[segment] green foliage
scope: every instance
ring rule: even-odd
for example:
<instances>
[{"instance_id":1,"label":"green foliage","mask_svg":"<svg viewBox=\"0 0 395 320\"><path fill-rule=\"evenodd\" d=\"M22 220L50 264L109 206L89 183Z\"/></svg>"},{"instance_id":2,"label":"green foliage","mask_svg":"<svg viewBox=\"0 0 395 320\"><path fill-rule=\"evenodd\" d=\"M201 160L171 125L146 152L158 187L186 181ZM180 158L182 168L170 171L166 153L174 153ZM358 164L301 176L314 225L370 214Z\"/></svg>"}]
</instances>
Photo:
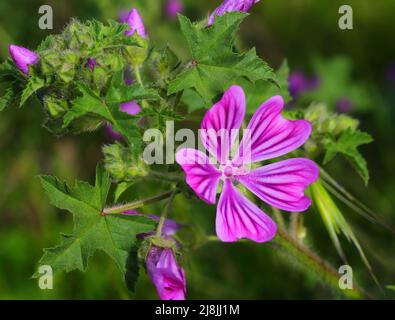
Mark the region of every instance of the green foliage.
<instances>
[{"instance_id":1,"label":"green foliage","mask_svg":"<svg viewBox=\"0 0 395 320\"><path fill-rule=\"evenodd\" d=\"M314 206L320 214L331 239L338 253L345 262L346 260L339 238L339 234L343 234L347 239L348 241L352 242L357 249L363 261L372 274L372 270L370 265L360 244L351 227L347 222L342 213L324 186L321 179L310 186Z\"/></svg>"},{"instance_id":2,"label":"green foliage","mask_svg":"<svg viewBox=\"0 0 395 320\"><path fill-rule=\"evenodd\" d=\"M223 92L238 79L242 78L246 78L251 81L264 80L275 81L276 77L271 68L262 60L257 56L254 48L247 52L243 53L238 53L234 51L235 37L241 22L246 18L247 14L238 12L229 13L217 18L214 24L209 27L203 27L197 24L193 24L188 18L180 15L179 18L181 29L187 41L191 55L192 61L186 66L186 70L181 73L170 83L168 91L169 95L186 89L193 88L199 93L204 100L207 107L211 105L214 97Z\"/></svg>"},{"instance_id":3,"label":"green foliage","mask_svg":"<svg viewBox=\"0 0 395 320\"><path fill-rule=\"evenodd\" d=\"M310 140L305 147L310 156L316 157L318 153L324 151L324 157L323 164L327 164L338 154L345 156L353 165L362 178L367 186L369 179L369 173L366 161L358 150L358 147L364 144L367 144L373 141L372 137L367 133L358 130L359 122L348 115L342 114L337 114L328 110L325 104L313 104L304 111L304 117L313 124L313 132Z\"/></svg>"},{"instance_id":4,"label":"green foliage","mask_svg":"<svg viewBox=\"0 0 395 320\"><path fill-rule=\"evenodd\" d=\"M73 214L74 228L72 235L62 235L62 241L59 246L46 250L39 264L50 265L55 272L64 271L68 272L77 269L85 271L88 265L89 258L98 250L102 250L112 258L124 277L130 281L127 286L132 289L138 273L136 256L137 252L137 246L136 234L152 231L156 223L144 217L128 216L117 214L104 215L103 210L106 204L111 183L108 174L98 167L96 175L96 182L94 186L81 181L76 181L75 185L71 187L55 178L48 176L41 176L41 183L52 204L61 209L69 211Z\"/></svg>"},{"instance_id":5,"label":"green foliage","mask_svg":"<svg viewBox=\"0 0 395 320\"><path fill-rule=\"evenodd\" d=\"M335 110L338 99L346 98L352 102L354 109L366 109L372 101L367 87L353 80L353 68L352 61L348 58L344 56L337 56L331 59L320 59L316 58L313 63L313 69L320 80L320 84L318 88L305 94L303 99L307 99L310 101L321 101L326 103L331 110Z\"/></svg>"},{"instance_id":6,"label":"green foliage","mask_svg":"<svg viewBox=\"0 0 395 320\"><path fill-rule=\"evenodd\" d=\"M339 153L347 157L355 166L367 186L369 179L369 173L366 160L363 157L358 150L358 147L364 144L372 143L373 139L368 133L359 131L358 130L354 131L348 129L336 140L330 138L326 146L326 152L324 160L324 164L330 161Z\"/></svg>"}]
</instances>

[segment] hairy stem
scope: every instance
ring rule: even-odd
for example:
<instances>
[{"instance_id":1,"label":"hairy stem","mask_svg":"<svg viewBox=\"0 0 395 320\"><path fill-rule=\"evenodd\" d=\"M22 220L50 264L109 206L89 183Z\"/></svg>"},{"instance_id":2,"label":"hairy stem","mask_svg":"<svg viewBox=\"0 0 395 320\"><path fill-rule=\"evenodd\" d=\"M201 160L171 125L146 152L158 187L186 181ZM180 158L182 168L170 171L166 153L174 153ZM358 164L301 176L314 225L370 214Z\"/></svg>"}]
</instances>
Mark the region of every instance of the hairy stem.
<instances>
[{"instance_id":1,"label":"hairy stem","mask_svg":"<svg viewBox=\"0 0 395 320\"><path fill-rule=\"evenodd\" d=\"M169 213L169 210L175 196L178 192L178 189L174 189L171 194L162 212L157 229L156 236L161 237L164 224L164 223Z\"/></svg>"},{"instance_id":2,"label":"hairy stem","mask_svg":"<svg viewBox=\"0 0 395 320\"><path fill-rule=\"evenodd\" d=\"M159 180L163 181L164 180L171 182L179 182L184 180L184 176L181 174L174 172L163 172L152 170L149 173L148 177Z\"/></svg>"},{"instance_id":3,"label":"hairy stem","mask_svg":"<svg viewBox=\"0 0 395 320\"><path fill-rule=\"evenodd\" d=\"M160 194L155 196L140 200L126 204L112 207L104 209L102 213L103 215L112 214L118 214L128 210L132 210L137 209L142 207L168 198L172 196L175 191L171 190ZM178 189L174 189L177 190L178 193Z\"/></svg>"},{"instance_id":4,"label":"hairy stem","mask_svg":"<svg viewBox=\"0 0 395 320\"><path fill-rule=\"evenodd\" d=\"M279 226L278 231L278 235L275 239L275 242L283 248L305 266L310 270L314 271L328 284L334 289L339 290L339 273L331 264L319 256L308 247L293 237L285 230ZM360 299L366 297L366 294L358 287L354 284L354 290L342 290L342 293L349 298L354 299Z\"/></svg>"},{"instance_id":5,"label":"hairy stem","mask_svg":"<svg viewBox=\"0 0 395 320\"><path fill-rule=\"evenodd\" d=\"M316 272L322 279L326 283L339 292L339 273L330 263L320 257L304 244L298 241L285 230L282 226L278 226L278 232L273 241L296 259L307 268ZM354 289L350 290L341 290L342 294L351 299L359 299L368 297L354 282ZM221 241L215 236L208 236L206 240L209 242ZM248 242L248 240L243 239L238 242Z\"/></svg>"}]
</instances>

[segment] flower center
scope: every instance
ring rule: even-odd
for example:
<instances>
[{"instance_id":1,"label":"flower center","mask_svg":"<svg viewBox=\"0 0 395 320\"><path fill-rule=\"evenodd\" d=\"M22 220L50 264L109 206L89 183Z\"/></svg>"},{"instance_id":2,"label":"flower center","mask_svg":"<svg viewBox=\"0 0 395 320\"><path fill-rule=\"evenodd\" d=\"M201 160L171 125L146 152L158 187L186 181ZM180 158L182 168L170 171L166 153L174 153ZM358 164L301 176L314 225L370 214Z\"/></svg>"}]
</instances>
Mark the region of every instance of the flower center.
<instances>
[{"instance_id":1,"label":"flower center","mask_svg":"<svg viewBox=\"0 0 395 320\"><path fill-rule=\"evenodd\" d=\"M247 172L244 167L240 167L233 165L230 161L225 164L219 166L219 170L222 172L223 178L229 179L235 176L242 175L246 174Z\"/></svg>"},{"instance_id":2,"label":"flower center","mask_svg":"<svg viewBox=\"0 0 395 320\"><path fill-rule=\"evenodd\" d=\"M223 174L227 177L229 178L230 177L233 175L233 168L230 166L226 166L223 171Z\"/></svg>"}]
</instances>

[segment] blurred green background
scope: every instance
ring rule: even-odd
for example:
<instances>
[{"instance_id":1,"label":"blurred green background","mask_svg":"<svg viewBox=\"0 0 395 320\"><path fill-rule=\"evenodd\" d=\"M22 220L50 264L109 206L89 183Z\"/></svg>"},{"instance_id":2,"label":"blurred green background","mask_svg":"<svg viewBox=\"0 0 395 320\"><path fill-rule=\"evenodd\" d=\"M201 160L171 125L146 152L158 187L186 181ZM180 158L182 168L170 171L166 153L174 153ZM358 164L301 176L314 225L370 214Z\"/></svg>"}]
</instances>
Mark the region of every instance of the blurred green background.
<instances>
[{"instance_id":1,"label":"blurred green background","mask_svg":"<svg viewBox=\"0 0 395 320\"><path fill-rule=\"evenodd\" d=\"M375 142L361 149L368 162L371 175L370 186L364 187L360 179L340 157L332 162L327 170L358 198L391 224L395 226L395 169L394 131L395 111L395 30L393 17L395 6L394 0L367 1L306 0L263 0L252 9L250 18L242 25L241 40L244 47L256 46L259 53L274 69L287 57L291 70L319 76L325 90L321 90L313 97L330 105L344 96L352 100L351 114L360 120L362 129L372 134ZM102 159L101 147L108 139L103 132L75 136L53 137L42 127L43 115L40 105L32 103L21 110L8 109L0 114L0 299L83 299L156 298L156 293L143 271L135 294L128 293L114 264L102 254L96 254L85 274L77 271L56 276L53 290L42 291L38 288L37 281L30 278L35 270L43 248L54 246L58 241L60 232L66 233L72 229L71 217L51 207L40 186L36 176L43 173L55 175L71 183L75 178L92 181L96 163ZM184 261L188 282L188 296L192 299L272 299L276 298L321 299L344 298L340 293L329 290L310 273L270 244L258 245L247 243L225 244L213 243L186 254ZM136 7L141 11L151 38L160 43L169 43L182 57L187 53L176 21L165 14L165 1L155 0L1 0L0 5L0 60L8 57L8 44L13 43L34 49L46 35L59 32L72 16L84 20L94 18L101 20L116 18L120 10ZM366 221L346 207L341 207L347 220L351 222L382 286L395 284L395 239L393 233L382 227ZM336 267L342 264L318 214L311 210L306 213L307 243ZM178 197L172 217L180 221L187 220L189 208L193 207L194 220L212 234L216 208L195 200L188 200ZM356 251L345 239L341 239L358 284L378 298L393 298L395 293L385 290L385 297L373 282ZM212 0L185 0L183 13L196 21L205 16L221 2ZM38 26L38 7L48 3L54 11L54 30L40 30ZM351 4L354 15L354 29L343 31L338 28L339 8L343 4ZM130 200L152 194L162 186L144 185L130 189ZM161 206L150 206L145 212L156 213Z\"/></svg>"}]
</instances>

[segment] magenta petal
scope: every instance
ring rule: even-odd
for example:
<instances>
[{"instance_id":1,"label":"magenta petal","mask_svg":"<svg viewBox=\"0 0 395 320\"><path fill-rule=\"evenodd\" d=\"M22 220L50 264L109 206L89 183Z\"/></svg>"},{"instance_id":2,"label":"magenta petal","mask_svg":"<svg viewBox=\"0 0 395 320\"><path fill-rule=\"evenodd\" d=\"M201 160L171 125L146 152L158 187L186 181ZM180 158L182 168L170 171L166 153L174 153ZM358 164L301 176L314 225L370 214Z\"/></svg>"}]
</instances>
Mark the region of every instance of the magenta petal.
<instances>
[{"instance_id":1,"label":"magenta petal","mask_svg":"<svg viewBox=\"0 0 395 320\"><path fill-rule=\"evenodd\" d=\"M243 238L247 238L257 242L264 242L272 240L276 233L277 227L273 220L234 187L231 181L227 179L225 181L223 190L218 204L216 220L216 231L219 239L226 242L233 242Z\"/></svg>"},{"instance_id":2,"label":"magenta petal","mask_svg":"<svg viewBox=\"0 0 395 320\"><path fill-rule=\"evenodd\" d=\"M225 92L221 100L207 111L201 125L200 136L205 147L220 163L225 164L229 158L231 147L237 138L239 129L245 116L246 102L244 91L241 87L234 85Z\"/></svg>"},{"instance_id":3,"label":"magenta petal","mask_svg":"<svg viewBox=\"0 0 395 320\"><path fill-rule=\"evenodd\" d=\"M217 8L216 8L210 16L208 21L208 25L212 25L216 16L221 16L228 12L240 11L243 12L248 12L254 4L258 3L261 0L226 0Z\"/></svg>"},{"instance_id":4,"label":"magenta petal","mask_svg":"<svg viewBox=\"0 0 395 320\"><path fill-rule=\"evenodd\" d=\"M176 162L182 167L186 174L186 182L202 200L210 204L215 204L218 184L221 174L211 162L205 154L197 150L184 148L178 151L176 155Z\"/></svg>"},{"instance_id":5,"label":"magenta petal","mask_svg":"<svg viewBox=\"0 0 395 320\"><path fill-rule=\"evenodd\" d=\"M312 128L311 124L305 120L288 120L282 117L281 113L284 103L281 96L274 96L261 105L252 118L247 128L247 134L244 134L238 153L233 161L236 164L252 162L257 162L281 156L286 154L296 149L305 143L311 134Z\"/></svg>"},{"instance_id":6,"label":"magenta petal","mask_svg":"<svg viewBox=\"0 0 395 320\"><path fill-rule=\"evenodd\" d=\"M161 300L185 300L186 294L186 282L184 270L178 264L172 249L167 248L151 247L151 248L147 256L146 263L148 274L156 288L159 296Z\"/></svg>"},{"instance_id":7,"label":"magenta petal","mask_svg":"<svg viewBox=\"0 0 395 320\"><path fill-rule=\"evenodd\" d=\"M132 36L134 33L138 32L136 33L141 37L146 39L147 35L143 21L137 9L133 8L130 12L127 21L128 25L129 23L130 30L128 30L124 33L128 36Z\"/></svg>"},{"instance_id":8,"label":"magenta petal","mask_svg":"<svg viewBox=\"0 0 395 320\"><path fill-rule=\"evenodd\" d=\"M276 207L283 210L297 212L305 211L311 204L311 200L304 194L305 188L318 179L319 175L319 168L313 161L303 158L293 158L264 166L250 172L246 175L235 178L261 199L272 206Z\"/></svg>"},{"instance_id":9,"label":"magenta petal","mask_svg":"<svg viewBox=\"0 0 395 320\"><path fill-rule=\"evenodd\" d=\"M130 102L121 103L120 105L120 109L121 111L129 114L130 115L136 115L141 112L141 107L134 101L128 101Z\"/></svg>"},{"instance_id":10,"label":"magenta petal","mask_svg":"<svg viewBox=\"0 0 395 320\"><path fill-rule=\"evenodd\" d=\"M32 65L36 64L39 60L40 59L38 55L34 52L30 50L20 46L13 45L9 45L9 51L12 58L19 70L21 70L23 73L27 75L29 71L29 66Z\"/></svg>"}]
</instances>

